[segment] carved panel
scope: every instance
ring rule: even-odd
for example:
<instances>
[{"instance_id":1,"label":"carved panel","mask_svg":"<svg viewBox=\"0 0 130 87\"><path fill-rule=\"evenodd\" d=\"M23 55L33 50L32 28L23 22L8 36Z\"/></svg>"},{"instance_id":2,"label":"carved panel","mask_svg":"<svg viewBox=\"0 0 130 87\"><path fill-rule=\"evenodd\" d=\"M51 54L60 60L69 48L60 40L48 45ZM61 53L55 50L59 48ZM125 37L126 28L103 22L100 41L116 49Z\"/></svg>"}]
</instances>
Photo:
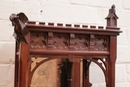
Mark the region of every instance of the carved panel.
<instances>
[{"instance_id":1,"label":"carved panel","mask_svg":"<svg viewBox=\"0 0 130 87\"><path fill-rule=\"evenodd\" d=\"M41 49L48 47L46 46L47 44L47 37L46 33L32 33L31 36L31 41L30 45L31 43L31 48L43 48Z\"/></svg>"},{"instance_id":2,"label":"carved panel","mask_svg":"<svg viewBox=\"0 0 130 87\"><path fill-rule=\"evenodd\" d=\"M104 36L95 36L94 43L94 50L103 51L109 50L108 49L108 37Z\"/></svg>"},{"instance_id":3,"label":"carved panel","mask_svg":"<svg viewBox=\"0 0 130 87\"><path fill-rule=\"evenodd\" d=\"M69 40L69 35L65 34L62 34L54 33L53 42L53 48L55 49L64 50L68 50Z\"/></svg>"},{"instance_id":4,"label":"carved panel","mask_svg":"<svg viewBox=\"0 0 130 87\"><path fill-rule=\"evenodd\" d=\"M88 50L89 48L89 36L85 35L75 35L74 44L75 42L74 47L74 49L77 50Z\"/></svg>"}]
</instances>

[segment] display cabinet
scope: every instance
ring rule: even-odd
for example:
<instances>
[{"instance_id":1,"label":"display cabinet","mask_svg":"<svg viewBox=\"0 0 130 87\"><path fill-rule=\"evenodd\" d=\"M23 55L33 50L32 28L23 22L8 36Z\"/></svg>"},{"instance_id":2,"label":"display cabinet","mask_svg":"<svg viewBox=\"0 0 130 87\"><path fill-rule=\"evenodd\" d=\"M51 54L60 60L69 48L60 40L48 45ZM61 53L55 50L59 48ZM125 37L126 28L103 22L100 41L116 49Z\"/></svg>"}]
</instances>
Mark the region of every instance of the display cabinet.
<instances>
[{"instance_id":1,"label":"display cabinet","mask_svg":"<svg viewBox=\"0 0 130 87\"><path fill-rule=\"evenodd\" d=\"M14 28L16 42L15 63L15 83L14 87L92 87L92 83L89 80L89 68L92 62L93 62L99 66L103 72L106 84L106 87L115 87L115 66L117 51L117 36L121 33L120 28L117 27L117 20L118 18L115 12L115 7L114 5L110 8L108 16L105 18L107 23L105 28L102 26L93 26L73 24L74 25L70 24L54 23L50 22L49 23L43 22L29 21L27 17L24 13L12 14L11 13L10 19Z\"/></svg>"}]
</instances>

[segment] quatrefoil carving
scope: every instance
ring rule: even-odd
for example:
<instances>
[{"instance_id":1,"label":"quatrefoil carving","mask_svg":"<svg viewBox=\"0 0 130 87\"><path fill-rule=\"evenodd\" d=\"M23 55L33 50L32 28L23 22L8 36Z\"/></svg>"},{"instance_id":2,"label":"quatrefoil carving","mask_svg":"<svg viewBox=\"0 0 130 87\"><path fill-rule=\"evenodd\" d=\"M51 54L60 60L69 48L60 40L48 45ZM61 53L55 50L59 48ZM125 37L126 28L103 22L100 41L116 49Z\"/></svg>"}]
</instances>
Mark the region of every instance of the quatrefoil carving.
<instances>
[{"instance_id":1,"label":"quatrefoil carving","mask_svg":"<svg viewBox=\"0 0 130 87\"><path fill-rule=\"evenodd\" d=\"M88 50L88 44L89 46L88 38L89 37L85 36L76 35L76 38L74 40L75 44L74 45L74 49L77 50Z\"/></svg>"},{"instance_id":2,"label":"quatrefoil carving","mask_svg":"<svg viewBox=\"0 0 130 87\"><path fill-rule=\"evenodd\" d=\"M35 33L31 35L31 48L46 48L46 42L47 44L46 38L46 34L41 33L39 34Z\"/></svg>"},{"instance_id":3,"label":"quatrefoil carving","mask_svg":"<svg viewBox=\"0 0 130 87\"><path fill-rule=\"evenodd\" d=\"M103 37L97 37L96 39L95 37L95 41L94 39L95 43L94 46L95 50L107 50L108 49L107 45L108 47L108 43L107 38Z\"/></svg>"},{"instance_id":4,"label":"quatrefoil carving","mask_svg":"<svg viewBox=\"0 0 130 87\"><path fill-rule=\"evenodd\" d=\"M67 35L58 34L54 34L53 43L53 48L55 49L59 49L64 50L68 49L68 43L69 39Z\"/></svg>"}]
</instances>

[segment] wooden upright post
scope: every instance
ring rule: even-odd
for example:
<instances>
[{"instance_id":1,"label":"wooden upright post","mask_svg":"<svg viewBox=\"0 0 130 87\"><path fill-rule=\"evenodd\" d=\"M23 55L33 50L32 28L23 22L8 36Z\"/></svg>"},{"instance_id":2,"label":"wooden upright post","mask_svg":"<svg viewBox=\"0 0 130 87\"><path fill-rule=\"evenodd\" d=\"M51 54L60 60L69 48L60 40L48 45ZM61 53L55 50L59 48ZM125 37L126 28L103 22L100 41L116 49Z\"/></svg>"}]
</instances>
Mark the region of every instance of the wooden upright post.
<instances>
[{"instance_id":1,"label":"wooden upright post","mask_svg":"<svg viewBox=\"0 0 130 87\"><path fill-rule=\"evenodd\" d=\"M116 53L117 45L117 40L116 36L110 36L110 55L108 61L108 87L115 87L115 69L116 57L117 51Z\"/></svg>"},{"instance_id":2,"label":"wooden upright post","mask_svg":"<svg viewBox=\"0 0 130 87\"><path fill-rule=\"evenodd\" d=\"M29 81L28 82L29 79L29 68L30 70L29 66L28 62L29 64L29 51L30 45L25 43L25 42L22 41L20 45L21 46L20 49L20 87L29 87L29 83L28 85ZM27 35L28 39L30 38L30 34Z\"/></svg>"}]
</instances>

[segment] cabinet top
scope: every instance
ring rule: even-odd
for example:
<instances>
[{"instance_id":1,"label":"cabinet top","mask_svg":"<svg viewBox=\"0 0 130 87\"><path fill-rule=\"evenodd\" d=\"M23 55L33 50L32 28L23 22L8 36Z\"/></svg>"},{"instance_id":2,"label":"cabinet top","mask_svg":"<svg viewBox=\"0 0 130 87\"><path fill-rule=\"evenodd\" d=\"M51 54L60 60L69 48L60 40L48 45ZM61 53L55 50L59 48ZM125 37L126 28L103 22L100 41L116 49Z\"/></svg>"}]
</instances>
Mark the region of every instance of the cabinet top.
<instances>
[{"instance_id":1,"label":"cabinet top","mask_svg":"<svg viewBox=\"0 0 130 87\"><path fill-rule=\"evenodd\" d=\"M12 23L12 24L14 27L14 31L16 34L18 38L24 38L29 32L34 31L38 31L42 32L40 31L47 32L52 32L69 33L73 33L84 34L88 34L105 35L119 35L119 33L123 32L119 30L121 29L117 27L117 22L118 16L116 15L115 6L116 5L112 5L110 9L109 8L109 13L107 17L105 18L106 20L107 26L105 28L102 26L97 26L87 25L71 24L55 23L50 23L33 21L29 21L27 16L23 13L22 12L17 14L12 14L10 15L10 19Z\"/></svg>"}]
</instances>

